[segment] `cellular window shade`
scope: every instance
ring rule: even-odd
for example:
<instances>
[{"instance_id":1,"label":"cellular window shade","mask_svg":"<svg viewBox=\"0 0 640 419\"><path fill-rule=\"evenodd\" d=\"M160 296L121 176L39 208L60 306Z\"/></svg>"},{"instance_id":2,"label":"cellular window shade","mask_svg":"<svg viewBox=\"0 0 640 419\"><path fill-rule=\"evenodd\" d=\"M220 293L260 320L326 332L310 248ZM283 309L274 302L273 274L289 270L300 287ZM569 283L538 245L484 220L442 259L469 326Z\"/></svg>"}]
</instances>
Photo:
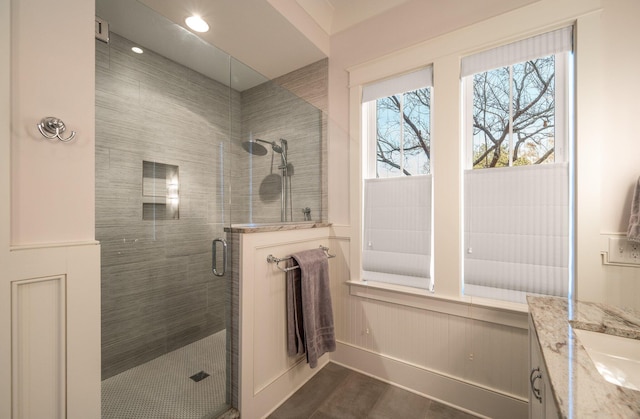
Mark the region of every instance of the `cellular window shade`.
<instances>
[{"instance_id":1,"label":"cellular window shade","mask_svg":"<svg viewBox=\"0 0 640 419\"><path fill-rule=\"evenodd\" d=\"M550 164L474 170L465 170L465 247L464 270L465 294L524 302L527 293L561 296L568 296L569 234L569 194L568 165L564 163ZM499 298L501 294L508 298Z\"/></svg>"},{"instance_id":2,"label":"cellular window shade","mask_svg":"<svg viewBox=\"0 0 640 419\"><path fill-rule=\"evenodd\" d=\"M426 87L431 87L433 83L432 67L427 67L422 69L396 77L390 79L386 79L378 82L363 86L363 94L362 101L363 103L398 94L415 90Z\"/></svg>"},{"instance_id":3,"label":"cellular window shade","mask_svg":"<svg viewBox=\"0 0 640 419\"><path fill-rule=\"evenodd\" d=\"M431 175L422 175L379 179L366 179L364 186L364 228L362 262L364 279L422 288L428 288L431 252L431 199L432 179Z\"/></svg>"},{"instance_id":4,"label":"cellular window shade","mask_svg":"<svg viewBox=\"0 0 640 419\"><path fill-rule=\"evenodd\" d=\"M461 62L461 77L463 77L522 62L559 53L571 51L573 42L573 27L567 27L561 29L536 36L492 49L474 54L463 58Z\"/></svg>"}]
</instances>

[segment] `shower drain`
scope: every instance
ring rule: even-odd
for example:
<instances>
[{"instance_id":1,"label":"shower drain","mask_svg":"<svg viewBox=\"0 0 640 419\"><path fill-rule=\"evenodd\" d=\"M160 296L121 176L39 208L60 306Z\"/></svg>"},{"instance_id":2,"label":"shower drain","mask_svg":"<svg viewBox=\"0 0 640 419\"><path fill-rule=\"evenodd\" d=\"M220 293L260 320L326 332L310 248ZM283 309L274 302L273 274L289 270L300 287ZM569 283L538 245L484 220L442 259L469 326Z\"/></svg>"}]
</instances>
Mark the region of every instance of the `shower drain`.
<instances>
[{"instance_id":1,"label":"shower drain","mask_svg":"<svg viewBox=\"0 0 640 419\"><path fill-rule=\"evenodd\" d=\"M194 382L198 382L204 379L209 376L209 374L203 371L201 371L195 374L190 377L188 377L194 381Z\"/></svg>"}]
</instances>

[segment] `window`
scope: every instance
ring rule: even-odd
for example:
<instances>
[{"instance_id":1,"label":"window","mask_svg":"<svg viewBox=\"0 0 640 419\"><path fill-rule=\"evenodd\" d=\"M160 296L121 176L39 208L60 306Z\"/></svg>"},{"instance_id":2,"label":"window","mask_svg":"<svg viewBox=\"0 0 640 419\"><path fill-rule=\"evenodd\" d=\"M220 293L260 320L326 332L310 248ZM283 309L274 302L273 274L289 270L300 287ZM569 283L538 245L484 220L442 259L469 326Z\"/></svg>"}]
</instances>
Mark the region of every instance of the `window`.
<instances>
[{"instance_id":1,"label":"window","mask_svg":"<svg viewBox=\"0 0 640 419\"><path fill-rule=\"evenodd\" d=\"M365 155L363 226L363 248L362 259L363 279L422 288L431 288L431 192L430 153L431 67L365 87L363 91L363 115Z\"/></svg>"},{"instance_id":2,"label":"window","mask_svg":"<svg viewBox=\"0 0 640 419\"><path fill-rule=\"evenodd\" d=\"M375 103L376 127L376 156L375 177L384 178L404 175L407 176L425 174L429 174L430 170L429 160L430 154L430 88L426 87L379 99L370 103Z\"/></svg>"},{"instance_id":3,"label":"window","mask_svg":"<svg viewBox=\"0 0 640 419\"><path fill-rule=\"evenodd\" d=\"M547 56L476 74L469 78L473 85L473 105L472 168L506 167L550 163L556 160L556 143L555 139L556 111L555 90L556 60L554 55ZM558 143L558 161L564 161L563 135ZM563 120L561 108L559 121Z\"/></svg>"},{"instance_id":4,"label":"window","mask_svg":"<svg viewBox=\"0 0 640 419\"><path fill-rule=\"evenodd\" d=\"M570 64L572 44L572 28L565 28L464 58L462 62L463 85L465 102L465 156L466 168L464 176L464 294L523 302L527 293L567 296L569 291L570 227L569 116Z\"/></svg>"}]
</instances>

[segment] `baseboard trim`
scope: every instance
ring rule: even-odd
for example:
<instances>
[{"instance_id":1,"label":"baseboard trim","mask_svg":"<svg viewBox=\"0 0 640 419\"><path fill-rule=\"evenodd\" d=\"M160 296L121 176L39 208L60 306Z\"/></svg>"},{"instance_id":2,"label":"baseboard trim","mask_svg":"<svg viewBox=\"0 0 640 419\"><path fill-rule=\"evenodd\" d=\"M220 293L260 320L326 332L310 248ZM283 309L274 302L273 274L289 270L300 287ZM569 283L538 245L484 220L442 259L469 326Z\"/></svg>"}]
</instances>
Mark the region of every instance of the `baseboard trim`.
<instances>
[{"instance_id":1,"label":"baseboard trim","mask_svg":"<svg viewBox=\"0 0 640 419\"><path fill-rule=\"evenodd\" d=\"M340 342L337 342L336 352L332 353L331 361L357 371L453 407L481 417L502 419L528 418L528 405L526 401L503 394L469 383L430 371L426 369Z\"/></svg>"}]
</instances>

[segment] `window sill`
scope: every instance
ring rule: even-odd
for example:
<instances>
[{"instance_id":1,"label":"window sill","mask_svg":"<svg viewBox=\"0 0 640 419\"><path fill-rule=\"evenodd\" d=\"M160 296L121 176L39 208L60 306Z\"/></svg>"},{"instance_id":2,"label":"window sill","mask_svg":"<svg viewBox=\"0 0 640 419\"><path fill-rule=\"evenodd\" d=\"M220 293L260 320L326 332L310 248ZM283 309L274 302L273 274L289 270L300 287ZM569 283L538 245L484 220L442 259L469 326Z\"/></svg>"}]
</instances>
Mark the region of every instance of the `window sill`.
<instances>
[{"instance_id":1,"label":"window sill","mask_svg":"<svg viewBox=\"0 0 640 419\"><path fill-rule=\"evenodd\" d=\"M426 290L391 284L382 283L373 281L363 281L351 280L346 282L349 287L349 292L352 296L374 300L462 317L508 326L524 329L528 329L528 306L524 304L513 303L482 298L465 296L456 297L439 295Z\"/></svg>"}]
</instances>

